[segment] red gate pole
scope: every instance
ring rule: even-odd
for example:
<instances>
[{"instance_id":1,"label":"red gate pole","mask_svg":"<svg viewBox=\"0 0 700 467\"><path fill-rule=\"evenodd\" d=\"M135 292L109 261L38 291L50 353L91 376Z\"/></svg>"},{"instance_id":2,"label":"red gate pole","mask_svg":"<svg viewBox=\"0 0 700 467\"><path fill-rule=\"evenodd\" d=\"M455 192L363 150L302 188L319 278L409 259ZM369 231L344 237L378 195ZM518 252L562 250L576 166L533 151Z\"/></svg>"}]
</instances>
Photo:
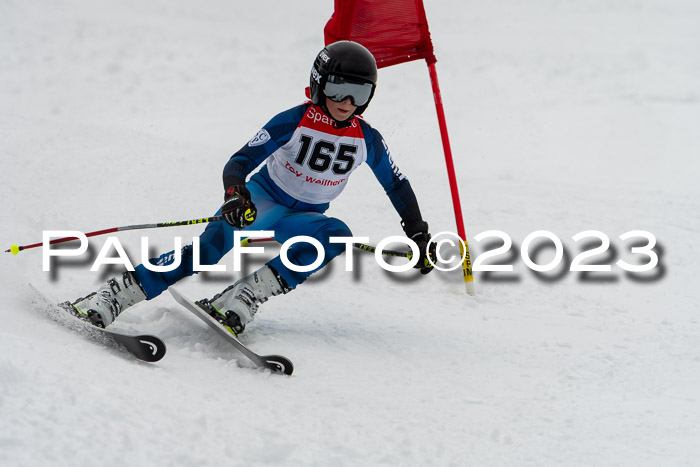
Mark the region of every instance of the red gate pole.
<instances>
[{"instance_id":1,"label":"red gate pole","mask_svg":"<svg viewBox=\"0 0 700 467\"><path fill-rule=\"evenodd\" d=\"M462 266L467 293L475 296L473 273L466 236L454 166L445 117L439 85L434 60L432 63L428 62L429 71L442 141L449 183L453 204L458 235L462 241L460 244L460 253L463 258Z\"/></svg>"}]
</instances>

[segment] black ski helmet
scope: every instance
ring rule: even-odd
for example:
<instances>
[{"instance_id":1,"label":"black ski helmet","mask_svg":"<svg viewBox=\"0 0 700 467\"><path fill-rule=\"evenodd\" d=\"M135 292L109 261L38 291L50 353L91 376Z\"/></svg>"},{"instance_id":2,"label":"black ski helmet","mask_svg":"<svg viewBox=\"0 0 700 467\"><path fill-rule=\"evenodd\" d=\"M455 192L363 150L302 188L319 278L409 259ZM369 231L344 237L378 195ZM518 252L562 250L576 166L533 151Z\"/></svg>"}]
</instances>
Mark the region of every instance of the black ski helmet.
<instances>
[{"instance_id":1,"label":"black ski helmet","mask_svg":"<svg viewBox=\"0 0 700 467\"><path fill-rule=\"evenodd\" d=\"M375 59L369 50L357 42L349 41L339 41L325 47L317 56L313 64L310 76L310 97L313 104L321 106L325 109L325 97L324 90L329 76L338 76L362 83L372 83L372 90L368 100L364 105L358 106L354 114L359 115L365 111L372 99L377 82L377 68Z\"/></svg>"}]
</instances>

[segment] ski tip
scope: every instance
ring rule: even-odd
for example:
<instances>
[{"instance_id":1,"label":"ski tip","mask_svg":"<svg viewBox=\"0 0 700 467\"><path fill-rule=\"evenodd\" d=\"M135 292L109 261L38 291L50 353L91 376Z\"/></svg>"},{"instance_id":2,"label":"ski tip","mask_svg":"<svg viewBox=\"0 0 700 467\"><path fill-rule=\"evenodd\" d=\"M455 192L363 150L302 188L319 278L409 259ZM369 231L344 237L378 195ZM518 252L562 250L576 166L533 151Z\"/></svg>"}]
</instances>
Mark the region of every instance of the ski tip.
<instances>
[{"instance_id":1,"label":"ski tip","mask_svg":"<svg viewBox=\"0 0 700 467\"><path fill-rule=\"evenodd\" d=\"M165 356L166 350L166 345L162 340L154 336L147 335L143 336L137 336L144 352L142 357L145 361L152 362L156 362L160 360Z\"/></svg>"},{"instance_id":2,"label":"ski tip","mask_svg":"<svg viewBox=\"0 0 700 467\"><path fill-rule=\"evenodd\" d=\"M285 357L278 355L269 355L261 357L265 360L265 366L273 372L287 375L291 375L294 369L293 365L291 361Z\"/></svg>"}]
</instances>

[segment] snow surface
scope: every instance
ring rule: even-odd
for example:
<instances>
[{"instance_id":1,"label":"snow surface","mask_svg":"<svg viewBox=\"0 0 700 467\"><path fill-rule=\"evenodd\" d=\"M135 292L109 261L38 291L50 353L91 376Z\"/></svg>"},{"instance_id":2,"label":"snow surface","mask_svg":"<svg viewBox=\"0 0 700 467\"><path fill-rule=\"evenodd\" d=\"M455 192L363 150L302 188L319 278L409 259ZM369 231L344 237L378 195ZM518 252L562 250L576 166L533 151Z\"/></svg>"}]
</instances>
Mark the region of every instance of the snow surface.
<instances>
[{"instance_id":1,"label":"snow surface","mask_svg":"<svg viewBox=\"0 0 700 467\"><path fill-rule=\"evenodd\" d=\"M476 273L477 297L466 296L460 272L391 275L379 269L371 255L357 253L355 273L345 273L343 257L291 294L268 301L243 339L257 352L288 355L297 368L291 378L252 369L230 347L166 294L123 313L114 329L158 335L168 343L168 355L158 364L142 364L60 328L31 306L30 282L57 301L77 298L95 289L119 268L88 269L106 237L91 239L92 257L60 261L51 272L43 272L41 250L1 255L2 323L0 330L0 462L1 466L440 465L565 465L584 466L697 465L700 454L700 344L697 266L700 223L700 7L695 0L537 0L521 1L428 0L426 8L431 27L472 257L500 245L498 239L473 240L481 232L500 229L514 240L510 253L493 260L514 264L514 273ZM40 242L42 230L96 230L113 226L207 217L221 202L221 171L227 159L273 115L302 101L311 61L321 47L323 26L332 13L333 1L193 2L180 0L60 1L0 1L0 120L2 164L0 246ZM433 231L456 230L426 65L415 62L380 71L380 88L365 118L382 131L402 171L409 176ZM401 233L399 219L368 168L356 171L350 186L328 211L374 242ZM536 275L518 254L526 235L547 229L563 240L566 254L560 268ZM655 234L661 264L648 274L625 274L614 262L645 263L619 235L639 228ZM587 262L613 264L612 272L582 274L566 270L575 255L598 244L592 239L574 243L573 234L597 229L611 238L612 248ZM190 239L201 227L119 234L134 263L140 263L140 235L149 234L154 254L171 248L175 234ZM201 275L179 283L178 288L193 299L213 295L240 276L226 256L227 273ZM530 251L540 265L553 259L553 248L533 246ZM273 251L247 263L248 272L273 255Z\"/></svg>"}]
</instances>

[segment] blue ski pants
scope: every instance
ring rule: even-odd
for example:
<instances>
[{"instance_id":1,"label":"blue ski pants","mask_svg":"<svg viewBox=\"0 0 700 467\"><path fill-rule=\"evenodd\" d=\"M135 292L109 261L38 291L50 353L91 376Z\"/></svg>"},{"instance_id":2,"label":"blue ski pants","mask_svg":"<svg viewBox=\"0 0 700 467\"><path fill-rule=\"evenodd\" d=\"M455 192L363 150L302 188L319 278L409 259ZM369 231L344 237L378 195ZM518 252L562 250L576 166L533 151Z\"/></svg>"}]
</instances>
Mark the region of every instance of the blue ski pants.
<instances>
[{"instance_id":1,"label":"blue ski pants","mask_svg":"<svg viewBox=\"0 0 700 467\"><path fill-rule=\"evenodd\" d=\"M304 272L295 271L286 267L279 256L266 263L277 271L292 290L309 276L320 269L345 250L345 245L341 243L330 243L330 237L350 237L352 233L345 223L335 218L330 218L319 212L294 209L278 203L265 190L260 184L251 179L246 185L251 194L251 198L257 209L257 217L254 223L249 226L247 230L272 230L276 241L282 243L291 238L302 235L312 237L319 241L324 248L325 254L321 265L312 271ZM135 274L144 290L148 299L154 298L178 281L195 273L192 258L192 244L182 248L181 264L170 272L157 272L149 270L142 264L135 268ZM235 228L224 221L210 222L200 237L200 265L212 265L218 263L224 255L233 248ZM293 265L306 266L315 262L319 254L315 246L306 242L298 242L287 250L287 257ZM163 265L173 264L175 251L171 251L150 262L154 264Z\"/></svg>"}]
</instances>

